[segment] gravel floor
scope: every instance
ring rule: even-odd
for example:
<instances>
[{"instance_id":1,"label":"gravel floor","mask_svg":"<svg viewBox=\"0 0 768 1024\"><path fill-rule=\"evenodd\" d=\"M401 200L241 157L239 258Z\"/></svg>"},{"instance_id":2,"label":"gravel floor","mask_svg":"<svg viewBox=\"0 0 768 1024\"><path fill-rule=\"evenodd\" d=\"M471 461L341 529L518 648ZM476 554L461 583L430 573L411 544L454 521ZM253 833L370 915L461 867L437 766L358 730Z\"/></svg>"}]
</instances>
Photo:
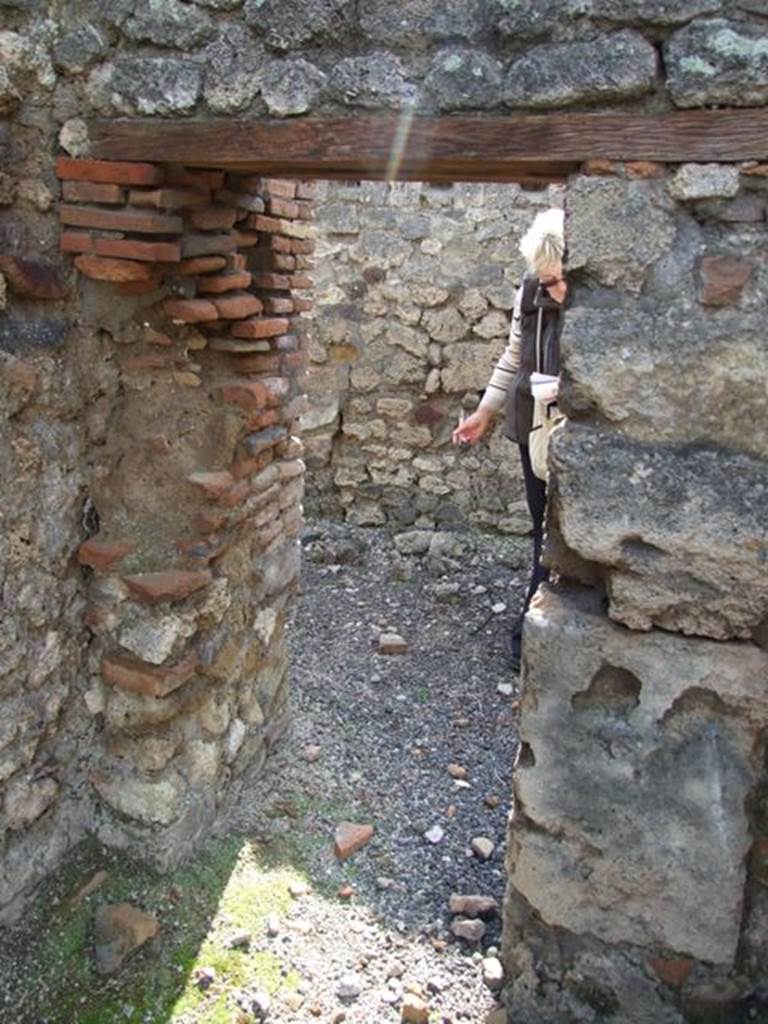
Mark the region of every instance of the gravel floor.
<instances>
[{"instance_id":1,"label":"gravel floor","mask_svg":"<svg viewBox=\"0 0 768 1024\"><path fill-rule=\"evenodd\" d=\"M241 801L229 825L234 830L275 838L300 831L309 853L311 887L265 944L303 978L292 1004L274 1008L280 1021L375 1022L400 1019L408 993L426 1000L432 1022L483 1021L497 1003L483 979L483 959L499 947L501 923L498 915L486 921L486 934L476 943L451 934L450 894L487 894L501 903L504 887L503 862L511 771L516 751L517 680L505 667L504 646L523 593L529 554L529 541L462 534L437 537L427 554L401 555L387 532L321 523L305 530L303 585L291 622L293 726L280 751L257 780L258 800ZM375 837L346 863L337 863L329 843L340 820L374 825ZM378 654L379 633L398 632L409 646L403 655ZM470 842L482 836L495 845L488 860L474 854ZM345 883L355 892L345 901L335 895ZM413 539L418 548L430 540L424 536Z\"/></svg>"}]
</instances>

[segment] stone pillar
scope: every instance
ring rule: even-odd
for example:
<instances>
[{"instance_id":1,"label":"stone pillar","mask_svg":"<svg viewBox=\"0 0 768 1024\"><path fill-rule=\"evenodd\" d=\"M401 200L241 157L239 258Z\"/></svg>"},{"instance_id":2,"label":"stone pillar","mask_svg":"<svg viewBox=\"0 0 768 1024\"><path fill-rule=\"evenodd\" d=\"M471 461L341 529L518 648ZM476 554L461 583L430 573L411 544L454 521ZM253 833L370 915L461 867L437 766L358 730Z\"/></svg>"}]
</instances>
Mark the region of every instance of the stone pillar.
<instances>
[{"instance_id":1,"label":"stone pillar","mask_svg":"<svg viewBox=\"0 0 768 1024\"><path fill-rule=\"evenodd\" d=\"M65 222L82 230L64 232L63 247L80 250L83 315L102 327L109 339L105 355L120 375L120 399L111 411L106 443L94 471L90 511L92 535L78 550L78 559L91 575L86 622L91 632L89 709L103 721L98 761L88 777L99 798L94 829L105 843L129 848L165 869L180 860L209 827L222 802L246 767L261 764L286 722L287 666L284 631L286 607L298 576L303 464L295 429L304 405L299 382L305 360L302 323L293 316L309 306L292 292L312 283L295 265L313 249L309 189L299 183L149 165L61 161L60 168L70 200L61 211Z\"/></svg>"},{"instance_id":2,"label":"stone pillar","mask_svg":"<svg viewBox=\"0 0 768 1024\"><path fill-rule=\"evenodd\" d=\"M657 165L606 165L598 176L574 179L566 197L575 301L565 328L563 403L571 420L554 435L550 457L549 560L561 583L543 590L525 622L521 765L515 780L515 812L510 825L504 949L508 973L507 1006L514 1022L618 1019L633 1022L733 1021L768 1005L768 890L766 886L768 690L767 447L764 388L767 370L762 309L768 286L760 261L765 229L754 217L753 177L730 167L688 165L671 173ZM566 586L566 577L597 586L592 591ZM728 287L715 287L725 259ZM738 247L738 285L729 262Z\"/></svg>"}]
</instances>

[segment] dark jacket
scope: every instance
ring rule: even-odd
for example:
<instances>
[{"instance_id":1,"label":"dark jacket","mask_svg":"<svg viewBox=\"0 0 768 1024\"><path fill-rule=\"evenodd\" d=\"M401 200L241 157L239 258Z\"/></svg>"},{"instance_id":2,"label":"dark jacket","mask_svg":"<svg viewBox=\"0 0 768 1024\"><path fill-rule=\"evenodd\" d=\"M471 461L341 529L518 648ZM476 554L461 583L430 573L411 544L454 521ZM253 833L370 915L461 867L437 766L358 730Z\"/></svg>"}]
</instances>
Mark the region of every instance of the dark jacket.
<instances>
[{"instance_id":1,"label":"dark jacket","mask_svg":"<svg viewBox=\"0 0 768 1024\"><path fill-rule=\"evenodd\" d=\"M555 301L541 285L536 276L525 276L522 285L520 340L520 355L518 367L508 389L505 407L504 433L507 438L521 444L527 444L533 417L533 400L530 387L530 374L536 370L536 337L538 317L541 313L541 343L542 361L541 372L554 375L559 374L560 352L560 338L570 291L562 304Z\"/></svg>"}]
</instances>

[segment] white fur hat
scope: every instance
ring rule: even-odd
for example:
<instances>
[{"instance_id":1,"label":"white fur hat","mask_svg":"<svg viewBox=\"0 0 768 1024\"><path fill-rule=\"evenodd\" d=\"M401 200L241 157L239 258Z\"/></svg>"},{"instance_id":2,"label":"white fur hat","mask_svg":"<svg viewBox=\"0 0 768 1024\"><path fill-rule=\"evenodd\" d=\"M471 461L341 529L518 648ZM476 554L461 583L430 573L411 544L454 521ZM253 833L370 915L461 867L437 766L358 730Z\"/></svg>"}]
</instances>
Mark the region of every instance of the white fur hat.
<instances>
[{"instance_id":1,"label":"white fur hat","mask_svg":"<svg viewBox=\"0 0 768 1024\"><path fill-rule=\"evenodd\" d=\"M537 214L531 226L520 241L519 249L531 271L538 274L545 272L562 261L565 249L564 226L564 210L555 208L551 208Z\"/></svg>"}]
</instances>

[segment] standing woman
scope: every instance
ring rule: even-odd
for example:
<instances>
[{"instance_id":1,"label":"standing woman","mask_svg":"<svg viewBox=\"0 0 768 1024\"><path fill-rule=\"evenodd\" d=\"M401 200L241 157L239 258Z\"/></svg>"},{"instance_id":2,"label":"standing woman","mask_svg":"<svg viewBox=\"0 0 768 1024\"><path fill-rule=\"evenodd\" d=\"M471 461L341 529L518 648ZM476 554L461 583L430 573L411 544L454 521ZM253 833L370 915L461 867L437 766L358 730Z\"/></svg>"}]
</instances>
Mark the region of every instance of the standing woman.
<instances>
[{"instance_id":1,"label":"standing woman","mask_svg":"<svg viewBox=\"0 0 768 1024\"><path fill-rule=\"evenodd\" d=\"M540 583L548 578L548 571L541 564L546 494L546 484L533 473L528 445L533 416L530 376L536 369L536 332L541 310L541 334L542 372L555 376L559 375L559 352L564 310L568 296L568 286L563 276L564 240L564 214L562 210L550 209L538 214L519 246L528 268L516 295L508 345L495 367L478 409L453 431L453 444L476 444L485 433L499 412L504 411L504 435L519 445L528 507L533 523L533 560L531 578L522 612L514 628L510 648L512 667L517 672L520 664L523 618Z\"/></svg>"}]
</instances>

